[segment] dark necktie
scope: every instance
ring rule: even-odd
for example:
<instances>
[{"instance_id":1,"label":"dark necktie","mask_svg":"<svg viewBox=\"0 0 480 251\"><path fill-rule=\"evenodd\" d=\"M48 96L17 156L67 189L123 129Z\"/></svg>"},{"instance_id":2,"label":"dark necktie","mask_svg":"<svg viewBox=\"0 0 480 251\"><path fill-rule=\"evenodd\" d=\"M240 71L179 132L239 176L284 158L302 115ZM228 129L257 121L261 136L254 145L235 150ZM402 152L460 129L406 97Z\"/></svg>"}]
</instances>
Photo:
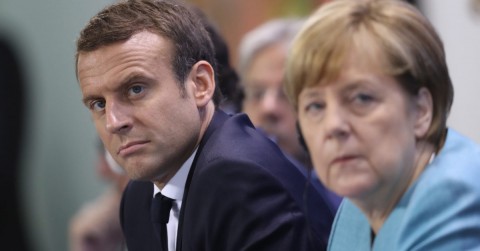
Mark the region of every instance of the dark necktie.
<instances>
[{"instance_id":1,"label":"dark necktie","mask_svg":"<svg viewBox=\"0 0 480 251\"><path fill-rule=\"evenodd\" d=\"M160 239L161 247L161 251L168 251L167 230L166 225L169 221L169 216L172 205L173 199L164 196L160 193L157 193L154 198L152 202L151 211L152 221L155 231L156 236Z\"/></svg>"}]
</instances>

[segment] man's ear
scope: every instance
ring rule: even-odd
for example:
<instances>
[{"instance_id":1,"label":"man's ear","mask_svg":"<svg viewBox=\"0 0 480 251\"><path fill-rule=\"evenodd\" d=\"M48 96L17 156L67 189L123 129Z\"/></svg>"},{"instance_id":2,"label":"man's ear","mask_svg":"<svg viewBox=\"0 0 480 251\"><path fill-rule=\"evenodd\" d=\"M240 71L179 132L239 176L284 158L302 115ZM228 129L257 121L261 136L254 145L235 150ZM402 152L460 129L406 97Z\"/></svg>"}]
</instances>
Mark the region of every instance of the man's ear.
<instances>
[{"instance_id":1,"label":"man's ear","mask_svg":"<svg viewBox=\"0 0 480 251\"><path fill-rule=\"evenodd\" d=\"M196 63L192 68L190 73L190 77L193 82L193 96L198 107L202 107L208 104L210 100L212 100L215 89L215 82L214 71L211 65L207 61L201 60Z\"/></svg>"},{"instance_id":2,"label":"man's ear","mask_svg":"<svg viewBox=\"0 0 480 251\"><path fill-rule=\"evenodd\" d=\"M416 95L415 99L416 119L415 123L414 132L417 139L421 139L425 137L432 123L433 115L433 102L432 97L430 92L427 88L423 87L418 91L417 97Z\"/></svg>"}]
</instances>

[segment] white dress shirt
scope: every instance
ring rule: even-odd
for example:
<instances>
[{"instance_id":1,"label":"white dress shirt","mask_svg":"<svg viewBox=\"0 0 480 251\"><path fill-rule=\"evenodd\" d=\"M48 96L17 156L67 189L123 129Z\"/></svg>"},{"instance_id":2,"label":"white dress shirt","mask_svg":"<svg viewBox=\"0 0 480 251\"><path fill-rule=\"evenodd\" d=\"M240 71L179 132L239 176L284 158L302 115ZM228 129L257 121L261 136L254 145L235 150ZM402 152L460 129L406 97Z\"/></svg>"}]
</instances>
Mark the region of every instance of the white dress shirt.
<instances>
[{"instance_id":1,"label":"white dress shirt","mask_svg":"<svg viewBox=\"0 0 480 251\"><path fill-rule=\"evenodd\" d=\"M195 150L192 154L172 178L171 180L167 182L163 189L161 190L155 185L153 183L154 189L153 198L158 192L165 196L174 200L172 204L172 209L170 212L169 221L167 224L168 248L169 251L176 251L176 245L178 225L179 215L180 209L182 204L182 200L185 186L188 175L197 150Z\"/></svg>"}]
</instances>

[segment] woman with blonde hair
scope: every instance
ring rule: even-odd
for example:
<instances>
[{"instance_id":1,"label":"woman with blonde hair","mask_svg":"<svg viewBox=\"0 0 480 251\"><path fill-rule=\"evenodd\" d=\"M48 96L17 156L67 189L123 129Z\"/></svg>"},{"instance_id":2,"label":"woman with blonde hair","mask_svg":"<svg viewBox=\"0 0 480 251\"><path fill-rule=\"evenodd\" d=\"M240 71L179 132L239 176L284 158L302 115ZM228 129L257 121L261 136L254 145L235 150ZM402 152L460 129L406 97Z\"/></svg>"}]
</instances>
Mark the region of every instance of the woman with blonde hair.
<instances>
[{"instance_id":1,"label":"woman with blonde hair","mask_svg":"<svg viewBox=\"0 0 480 251\"><path fill-rule=\"evenodd\" d=\"M315 170L325 186L345 198L336 216L329 243L329 250L469 250L480 249L480 181L480 146L446 125L447 119L453 99L453 89L447 66L442 42L429 21L409 3L395 0L336 0L323 5L309 18L294 41L288 58L286 92L297 111L299 126L312 159Z\"/></svg>"}]
</instances>

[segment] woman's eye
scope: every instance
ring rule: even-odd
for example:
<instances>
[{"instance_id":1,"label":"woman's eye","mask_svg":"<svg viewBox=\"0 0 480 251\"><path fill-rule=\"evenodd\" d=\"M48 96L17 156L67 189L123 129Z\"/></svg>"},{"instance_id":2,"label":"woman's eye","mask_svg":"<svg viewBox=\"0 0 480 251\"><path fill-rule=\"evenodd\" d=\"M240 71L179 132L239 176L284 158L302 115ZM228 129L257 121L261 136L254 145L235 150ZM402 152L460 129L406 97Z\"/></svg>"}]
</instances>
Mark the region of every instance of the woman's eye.
<instances>
[{"instance_id":1,"label":"woman's eye","mask_svg":"<svg viewBox=\"0 0 480 251\"><path fill-rule=\"evenodd\" d=\"M308 104L305 109L307 111L315 111L319 110L323 108L323 107L324 106L319 103L310 103L312 104Z\"/></svg>"},{"instance_id":2,"label":"woman's eye","mask_svg":"<svg viewBox=\"0 0 480 251\"><path fill-rule=\"evenodd\" d=\"M373 95L365 93L358 93L356 94L355 94L347 101L351 109L358 114L365 114L370 111L375 107L378 102L377 103L377 98Z\"/></svg>"},{"instance_id":3,"label":"woman's eye","mask_svg":"<svg viewBox=\"0 0 480 251\"><path fill-rule=\"evenodd\" d=\"M320 113L325 107L325 105L323 103L319 102L312 102L307 104L306 105L304 109L304 110L307 115L314 116Z\"/></svg>"},{"instance_id":4,"label":"woman's eye","mask_svg":"<svg viewBox=\"0 0 480 251\"><path fill-rule=\"evenodd\" d=\"M354 103L363 104L367 104L372 102L373 100L374 102L374 97L370 95L364 93L360 93L355 95L353 101Z\"/></svg>"}]
</instances>

